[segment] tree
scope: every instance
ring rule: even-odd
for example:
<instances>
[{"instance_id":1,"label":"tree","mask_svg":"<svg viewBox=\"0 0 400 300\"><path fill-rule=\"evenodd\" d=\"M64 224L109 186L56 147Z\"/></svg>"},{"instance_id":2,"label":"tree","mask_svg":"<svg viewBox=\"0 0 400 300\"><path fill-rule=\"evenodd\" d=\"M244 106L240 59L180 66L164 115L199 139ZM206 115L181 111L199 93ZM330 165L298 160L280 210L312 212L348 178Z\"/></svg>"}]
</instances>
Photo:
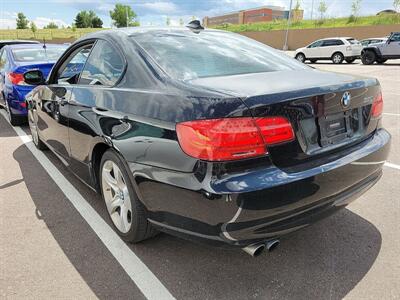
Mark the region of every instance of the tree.
<instances>
[{"instance_id":1,"label":"tree","mask_svg":"<svg viewBox=\"0 0 400 300\"><path fill-rule=\"evenodd\" d=\"M18 13L17 15L16 24L17 22L16 27L18 29L27 29L28 27L29 22L25 15L22 13Z\"/></svg>"},{"instance_id":2,"label":"tree","mask_svg":"<svg viewBox=\"0 0 400 300\"><path fill-rule=\"evenodd\" d=\"M54 22L50 22L47 26L44 27L44 29L58 29L58 25Z\"/></svg>"},{"instance_id":3,"label":"tree","mask_svg":"<svg viewBox=\"0 0 400 300\"><path fill-rule=\"evenodd\" d=\"M323 1L320 1L319 5L318 10L319 11L321 20L323 19L324 15L325 14L327 10L327 6L325 2L326 1L321 0Z\"/></svg>"},{"instance_id":4,"label":"tree","mask_svg":"<svg viewBox=\"0 0 400 300\"><path fill-rule=\"evenodd\" d=\"M295 5L294 10L299 11L301 8L300 0L297 0Z\"/></svg>"},{"instance_id":5,"label":"tree","mask_svg":"<svg viewBox=\"0 0 400 300\"><path fill-rule=\"evenodd\" d=\"M139 26L140 24L137 20L137 16L130 6L121 4L116 4L113 10L109 12L114 25L119 28L120 27Z\"/></svg>"},{"instance_id":6,"label":"tree","mask_svg":"<svg viewBox=\"0 0 400 300\"><path fill-rule=\"evenodd\" d=\"M179 21L180 26L183 26L184 25L184 21L181 17Z\"/></svg>"},{"instance_id":7,"label":"tree","mask_svg":"<svg viewBox=\"0 0 400 300\"><path fill-rule=\"evenodd\" d=\"M351 8L352 15L354 18L354 20L356 20L358 16L361 6L362 0L353 0Z\"/></svg>"},{"instance_id":8,"label":"tree","mask_svg":"<svg viewBox=\"0 0 400 300\"><path fill-rule=\"evenodd\" d=\"M171 22L171 21L170 17L167 17L166 20L166 25L169 26L170 26Z\"/></svg>"},{"instance_id":9,"label":"tree","mask_svg":"<svg viewBox=\"0 0 400 300\"><path fill-rule=\"evenodd\" d=\"M78 13L75 18L74 22L76 27L79 28L101 28L103 24L103 21L96 15L94 11L87 11L83 10Z\"/></svg>"},{"instance_id":10,"label":"tree","mask_svg":"<svg viewBox=\"0 0 400 300\"><path fill-rule=\"evenodd\" d=\"M103 22L100 18L96 16L96 18L95 16L92 20L92 27L95 28L102 28Z\"/></svg>"},{"instance_id":11,"label":"tree","mask_svg":"<svg viewBox=\"0 0 400 300\"><path fill-rule=\"evenodd\" d=\"M396 11L399 12L400 6L400 0L394 0L393 2L393 6Z\"/></svg>"},{"instance_id":12,"label":"tree","mask_svg":"<svg viewBox=\"0 0 400 300\"><path fill-rule=\"evenodd\" d=\"M33 33L36 33L37 32L37 28L36 24L32 21L31 23L30 21L30 28Z\"/></svg>"}]
</instances>

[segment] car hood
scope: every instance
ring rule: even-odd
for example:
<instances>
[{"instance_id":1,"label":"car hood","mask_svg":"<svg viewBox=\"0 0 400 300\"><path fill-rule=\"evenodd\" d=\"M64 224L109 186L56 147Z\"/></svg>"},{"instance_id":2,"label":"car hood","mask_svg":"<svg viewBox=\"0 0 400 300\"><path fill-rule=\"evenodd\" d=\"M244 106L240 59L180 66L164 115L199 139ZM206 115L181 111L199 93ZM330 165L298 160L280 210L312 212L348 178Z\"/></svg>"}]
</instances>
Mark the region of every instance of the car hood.
<instances>
[{"instance_id":1,"label":"car hood","mask_svg":"<svg viewBox=\"0 0 400 300\"><path fill-rule=\"evenodd\" d=\"M339 88L338 86L348 89L355 85L360 86L367 86L379 84L376 79L339 73L316 70L310 69L271 72L265 73L258 73L228 76L200 78L188 81L191 85L204 88L208 90L245 98L253 96L292 92L299 97L303 94L303 91L307 91L307 94L313 93L316 94L328 92Z\"/></svg>"},{"instance_id":2,"label":"car hood","mask_svg":"<svg viewBox=\"0 0 400 300\"><path fill-rule=\"evenodd\" d=\"M295 52L297 54L299 52L305 51L303 50L307 48L303 47L302 48L298 48Z\"/></svg>"}]
</instances>

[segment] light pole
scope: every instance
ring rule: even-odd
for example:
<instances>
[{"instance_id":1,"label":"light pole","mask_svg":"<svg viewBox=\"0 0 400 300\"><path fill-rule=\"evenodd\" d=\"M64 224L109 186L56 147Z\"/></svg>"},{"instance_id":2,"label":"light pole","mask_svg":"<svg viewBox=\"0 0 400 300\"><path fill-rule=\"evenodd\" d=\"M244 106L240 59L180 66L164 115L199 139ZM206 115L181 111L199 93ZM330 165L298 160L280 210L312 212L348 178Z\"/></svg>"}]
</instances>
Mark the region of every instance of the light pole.
<instances>
[{"instance_id":1,"label":"light pole","mask_svg":"<svg viewBox=\"0 0 400 300\"><path fill-rule=\"evenodd\" d=\"M312 0L311 13L311 20L313 20L313 14L314 4L314 0Z\"/></svg>"},{"instance_id":2,"label":"light pole","mask_svg":"<svg viewBox=\"0 0 400 300\"><path fill-rule=\"evenodd\" d=\"M284 43L283 49L284 51L288 50L288 39L289 29L291 24L292 12L292 4L293 0L290 0L289 10L288 21L286 33L285 38L285 45Z\"/></svg>"},{"instance_id":3,"label":"light pole","mask_svg":"<svg viewBox=\"0 0 400 300\"><path fill-rule=\"evenodd\" d=\"M126 12L126 27L129 27L128 18L128 5L126 5L126 10L125 8Z\"/></svg>"}]
</instances>

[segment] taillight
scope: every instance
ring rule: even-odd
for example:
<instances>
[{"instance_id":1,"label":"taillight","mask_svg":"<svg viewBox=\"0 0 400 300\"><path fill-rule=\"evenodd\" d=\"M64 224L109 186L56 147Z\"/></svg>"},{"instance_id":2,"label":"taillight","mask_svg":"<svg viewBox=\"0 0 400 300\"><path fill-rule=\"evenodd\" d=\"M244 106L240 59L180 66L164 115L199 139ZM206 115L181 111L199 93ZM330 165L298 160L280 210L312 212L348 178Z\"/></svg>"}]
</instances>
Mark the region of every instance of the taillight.
<instances>
[{"instance_id":1,"label":"taillight","mask_svg":"<svg viewBox=\"0 0 400 300\"><path fill-rule=\"evenodd\" d=\"M383 111L383 99L381 91L374 99L372 106L371 113L372 117L376 117L374 118L380 117Z\"/></svg>"},{"instance_id":2,"label":"taillight","mask_svg":"<svg viewBox=\"0 0 400 300\"><path fill-rule=\"evenodd\" d=\"M8 77L12 84L17 85L25 85L23 74L17 73L8 73Z\"/></svg>"},{"instance_id":3,"label":"taillight","mask_svg":"<svg viewBox=\"0 0 400 300\"><path fill-rule=\"evenodd\" d=\"M200 120L178 123L176 127L177 134L180 145L183 151L190 156L203 160L214 161L235 160L260 156L264 155L268 153L266 146L289 141L295 137L290 123L284 117L271 117L254 119L249 117L243 118L228 118L220 119Z\"/></svg>"}]
</instances>

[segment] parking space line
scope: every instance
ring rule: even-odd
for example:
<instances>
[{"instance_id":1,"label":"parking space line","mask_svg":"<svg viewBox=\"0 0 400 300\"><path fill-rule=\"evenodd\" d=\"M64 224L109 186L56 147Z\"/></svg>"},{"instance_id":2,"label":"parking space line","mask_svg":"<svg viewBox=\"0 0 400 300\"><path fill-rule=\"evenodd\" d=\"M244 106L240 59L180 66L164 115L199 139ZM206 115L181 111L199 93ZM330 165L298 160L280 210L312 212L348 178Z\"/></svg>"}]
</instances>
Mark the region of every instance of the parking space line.
<instances>
[{"instance_id":1,"label":"parking space line","mask_svg":"<svg viewBox=\"0 0 400 300\"><path fill-rule=\"evenodd\" d=\"M85 220L114 257L132 280L141 291L146 298L151 299L175 299L172 295L162 283L140 259L121 239L114 231L91 206L75 188L62 174L44 154L36 148L32 141L30 136L25 133L20 127L12 127L25 145L42 166L75 208ZM6 120L7 118L3 109L0 112Z\"/></svg>"},{"instance_id":2,"label":"parking space line","mask_svg":"<svg viewBox=\"0 0 400 300\"><path fill-rule=\"evenodd\" d=\"M393 168L399 170L400 170L400 165L397 165L392 163L386 162L384 165L387 167Z\"/></svg>"},{"instance_id":3,"label":"parking space line","mask_svg":"<svg viewBox=\"0 0 400 300\"><path fill-rule=\"evenodd\" d=\"M392 116L400 116L400 114L398 113L383 113L383 115Z\"/></svg>"}]
</instances>

